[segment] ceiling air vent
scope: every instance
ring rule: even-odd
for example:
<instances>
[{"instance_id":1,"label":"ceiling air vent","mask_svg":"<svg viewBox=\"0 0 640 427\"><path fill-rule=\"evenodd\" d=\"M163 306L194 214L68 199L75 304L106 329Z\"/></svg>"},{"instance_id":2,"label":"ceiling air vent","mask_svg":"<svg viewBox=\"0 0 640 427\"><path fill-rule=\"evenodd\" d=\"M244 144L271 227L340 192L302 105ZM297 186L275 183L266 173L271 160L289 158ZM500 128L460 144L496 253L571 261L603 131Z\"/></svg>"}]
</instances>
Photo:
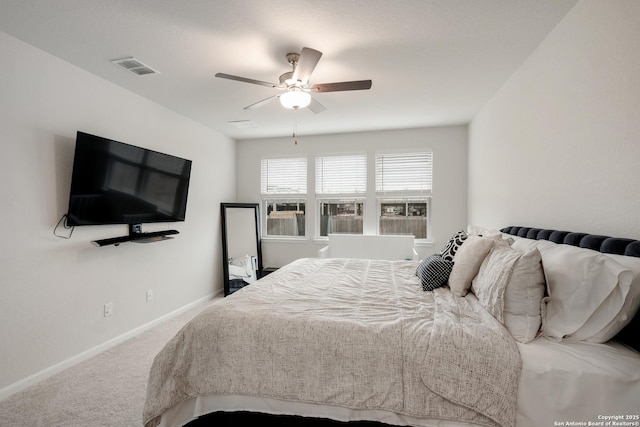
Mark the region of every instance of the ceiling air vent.
<instances>
[{"instance_id":1,"label":"ceiling air vent","mask_svg":"<svg viewBox=\"0 0 640 427\"><path fill-rule=\"evenodd\" d=\"M252 128L258 127L258 124L250 120L240 120L236 121L229 121L228 123L233 126L239 129L243 129Z\"/></svg>"},{"instance_id":2,"label":"ceiling air vent","mask_svg":"<svg viewBox=\"0 0 640 427\"><path fill-rule=\"evenodd\" d=\"M141 76L156 74L160 73L143 63L136 59L132 57L127 58L117 59L110 61L113 63L136 75Z\"/></svg>"}]
</instances>

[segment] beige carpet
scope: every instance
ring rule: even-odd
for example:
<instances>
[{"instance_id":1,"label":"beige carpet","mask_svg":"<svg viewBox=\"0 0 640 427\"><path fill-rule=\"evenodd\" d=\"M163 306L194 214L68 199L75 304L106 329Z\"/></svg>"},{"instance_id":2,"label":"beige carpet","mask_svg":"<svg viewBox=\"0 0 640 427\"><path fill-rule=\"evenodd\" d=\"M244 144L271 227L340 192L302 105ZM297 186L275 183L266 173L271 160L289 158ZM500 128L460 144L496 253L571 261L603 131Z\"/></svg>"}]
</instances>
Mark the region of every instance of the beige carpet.
<instances>
[{"instance_id":1,"label":"beige carpet","mask_svg":"<svg viewBox=\"0 0 640 427\"><path fill-rule=\"evenodd\" d=\"M98 355L7 398L0 402L0 427L100 427L142 427L142 414L146 391L147 376L154 357L167 341L189 320L206 307L219 300L219 298L207 303L199 305L164 322Z\"/></svg>"}]
</instances>

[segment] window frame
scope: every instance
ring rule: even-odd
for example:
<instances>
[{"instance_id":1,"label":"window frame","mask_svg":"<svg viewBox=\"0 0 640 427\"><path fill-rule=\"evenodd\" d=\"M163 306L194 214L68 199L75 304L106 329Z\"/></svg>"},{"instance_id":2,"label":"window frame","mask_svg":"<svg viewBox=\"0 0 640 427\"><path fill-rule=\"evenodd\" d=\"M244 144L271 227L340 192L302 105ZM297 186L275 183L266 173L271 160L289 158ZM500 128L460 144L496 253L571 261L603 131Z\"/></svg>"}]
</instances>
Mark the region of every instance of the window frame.
<instances>
[{"instance_id":1,"label":"window frame","mask_svg":"<svg viewBox=\"0 0 640 427\"><path fill-rule=\"evenodd\" d=\"M321 207L323 203L336 202L353 202L362 204L362 231L356 235L363 235L365 228L364 222L366 217L367 203L367 196L369 192L368 173L369 155L365 152L345 152L341 153L333 153L319 154L314 156L314 178L315 200L315 215L314 238L320 241L328 240L328 231L326 236L321 235L322 229L322 216ZM326 192L319 191L325 188L323 180L320 179L318 171L318 160L326 158L336 158L338 157L353 157L355 162L354 166L358 167L361 173L354 180L358 191L338 192ZM323 164L322 178L326 177L328 171L324 169Z\"/></svg>"},{"instance_id":2,"label":"window frame","mask_svg":"<svg viewBox=\"0 0 640 427\"><path fill-rule=\"evenodd\" d=\"M283 157L274 157L262 158L260 161L260 188L262 212L261 214L262 236L263 239L303 240L306 240L308 233L308 214L309 200L308 191L309 187L308 172L308 166L309 162L307 156L297 156ZM305 192L288 192L290 193L283 192L263 193L264 185L264 166L265 162L274 161L286 161L287 159L304 161L304 186ZM276 202L289 203L304 203L305 207L304 214L305 229L303 235L268 235L268 216L269 214L268 205ZM297 185L296 188L300 188L303 186ZM268 184L265 188L269 188Z\"/></svg>"},{"instance_id":3,"label":"window frame","mask_svg":"<svg viewBox=\"0 0 640 427\"><path fill-rule=\"evenodd\" d=\"M347 151L343 152L313 153L263 157L259 160L261 165L260 180L260 189L262 212L261 216L262 234L263 239L294 241L328 241L328 236L321 236L323 218L321 208L324 203L354 202L362 204L362 234L372 234L381 235L382 204L392 200L401 200L405 203L418 202L426 203L426 238L416 238L416 245L431 245L432 227L432 213L433 197L432 193L434 157L433 150L428 148L410 148L395 150ZM399 190L396 184L391 191L379 191L377 163L380 156L408 156L427 153L429 174L425 182L429 184L429 190ZM330 157L350 157L358 156L357 166L360 170L358 186L353 186L360 192L317 192L324 188L320 185L317 167L318 159ZM305 165L305 180L291 189L306 187L306 193L263 193L263 162L286 160L297 159ZM288 235L269 235L268 219L269 205L274 203L304 203L304 234L300 236ZM402 173L405 169L400 165L399 173L392 182L403 183ZM278 187L286 189L289 185L286 179ZM332 169L330 164L323 170L325 174ZM295 228L284 227L284 231L295 231ZM338 166L338 175L345 172ZM393 170L393 162L397 159L389 158ZM410 183L419 180L409 177ZM274 170L277 172L281 166L276 165ZM408 230L401 226L397 230ZM301 180L301 173L296 177ZM298 221L298 228L302 221ZM341 183L338 179L338 188ZM343 176L350 177L348 173Z\"/></svg>"},{"instance_id":4,"label":"window frame","mask_svg":"<svg viewBox=\"0 0 640 427\"><path fill-rule=\"evenodd\" d=\"M375 172L374 183L374 188L376 204L376 234L381 236L382 203L386 200L402 200L408 203L412 200L419 201L426 201L427 205L426 210L426 238L415 238L416 242L421 243L426 243L431 242L431 217L433 198L433 177L434 155L433 150L415 149L410 150L376 151L374 154L374 168ZM409 158L412 155L421 155L428 154L428 165L429 175L425 180L427 188L402 190L395 188L391 190L380 190L379 181L378 162L379 157L390 156L405 156Z\"/></svg>"}]
</instances>

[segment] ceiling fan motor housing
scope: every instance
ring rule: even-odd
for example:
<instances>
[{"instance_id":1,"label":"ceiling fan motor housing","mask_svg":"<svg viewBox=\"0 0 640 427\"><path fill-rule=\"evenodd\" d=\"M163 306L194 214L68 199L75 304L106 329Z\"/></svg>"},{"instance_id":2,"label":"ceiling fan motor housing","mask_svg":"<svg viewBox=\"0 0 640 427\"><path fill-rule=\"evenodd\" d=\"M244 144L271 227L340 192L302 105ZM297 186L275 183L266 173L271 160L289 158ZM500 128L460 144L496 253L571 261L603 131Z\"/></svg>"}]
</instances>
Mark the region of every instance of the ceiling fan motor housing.
<instances>
[{"instance_id":1,"label":"ceiling fan motor housing","mask_svg":"<svg viewBox=\"0 0 640 427\"><path fill-rule=\"evenodd\" d=\"M291 80L293 76L293 71L289 71L291 72L282 73L284 74L280 75L279 80L281 85L286 87L293 83Z\"/></svg>"}]
</instances>

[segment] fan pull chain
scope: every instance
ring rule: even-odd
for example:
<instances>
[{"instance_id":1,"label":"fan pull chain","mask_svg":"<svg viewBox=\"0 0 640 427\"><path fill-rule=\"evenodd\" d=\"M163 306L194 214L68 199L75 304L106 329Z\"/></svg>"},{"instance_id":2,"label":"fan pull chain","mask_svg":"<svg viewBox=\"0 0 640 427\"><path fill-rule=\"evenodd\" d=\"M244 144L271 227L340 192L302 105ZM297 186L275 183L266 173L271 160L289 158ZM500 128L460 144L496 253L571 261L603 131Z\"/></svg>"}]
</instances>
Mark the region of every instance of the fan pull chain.
<instances>
[{"instance_id":1,"label":"fan pull chain","mask_svg":"<svg viewBox=\"0 0 640 427\"><path fill-rule=\"evenodd\" d=\"M294 141L294 145L298 145L298 142L296 138L297 125L296 116L296 112L295 109L292 113L292 126L293 128L292 137Z\"/></svg>"}]
</instances>

